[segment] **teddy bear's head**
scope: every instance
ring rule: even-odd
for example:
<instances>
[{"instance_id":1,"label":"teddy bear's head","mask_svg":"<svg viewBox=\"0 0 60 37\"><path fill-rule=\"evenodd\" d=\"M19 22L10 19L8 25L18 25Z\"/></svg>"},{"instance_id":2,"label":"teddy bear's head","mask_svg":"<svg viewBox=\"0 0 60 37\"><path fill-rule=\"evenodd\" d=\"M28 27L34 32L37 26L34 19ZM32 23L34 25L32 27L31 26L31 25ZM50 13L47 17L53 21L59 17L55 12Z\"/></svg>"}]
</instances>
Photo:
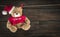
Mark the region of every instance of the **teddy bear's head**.
<instances>
[{"instance_id":1,"label":"teddy bear's head","mask_svg":"<svg viewBox=\"0 0 60 37\"><path fill-rule=\"evenodd\" d=\"M7 13L12 15L14 17L18 17L22 15L23 5L24 4L20 4L20 6L18 7L11 5L6 5L4 8L2 12L3 15L7 15Z\"/></svg>"},{"instance_id":2,"label":"teddy bear's head","mask_svg":"<svg viewBox=\"0 0 60 37\"><path fill-rule=\"evenodd\" d=\"M11 16L14 17L18 17L22 16L22 9L23 11L22 7L15 7L13 11L11 12Z\"/></svg>"}]
</instances>

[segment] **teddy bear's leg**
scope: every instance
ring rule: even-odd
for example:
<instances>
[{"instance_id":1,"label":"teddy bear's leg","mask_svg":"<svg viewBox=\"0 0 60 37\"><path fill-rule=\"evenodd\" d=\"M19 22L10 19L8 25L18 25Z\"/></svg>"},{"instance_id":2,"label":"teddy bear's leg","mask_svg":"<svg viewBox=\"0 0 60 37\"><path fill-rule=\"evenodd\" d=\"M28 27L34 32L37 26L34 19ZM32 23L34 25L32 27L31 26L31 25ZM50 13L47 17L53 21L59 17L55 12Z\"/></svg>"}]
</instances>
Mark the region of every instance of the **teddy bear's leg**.
<instances>
[{"instance_id":1,"label":"teddy bear's leg","mask_svg":"<svg viewBox=\"0 0 60 37\"><path fill-rule=\"evenodd\" d=\"M20 29L22 25L22 23L20 23L15 26Z\"/></svg>"},{"instance_id":2,"label":"teddy bear's leg","mask_svg":"<svg viewBox=\"0 0 60 37\"><path fill-rule=\"evenodd\" d=\"M26 24L21 27L23 30L29 30L31 26L32 25L26 25Z\"/></svg>"},{"instance_id":3,"label":"teddy bear's leg","mask_svg":"<svg viewBox=\"0 0 60 37\"><path fill-rule=\"evenodd\" d=\"M24 30L29 30L31 26L30 24L30 20L26 17L25 23L24 24L21 28Z\"/></svg>"},{"instance_id":4,"label":"teddy bear's leg","mask_svg":"<svg viewBox=\"0 0 60 37\"><path fill-rule=\"evenodd\" d=\"M17 28L9 23L9 20L7 23L7 27L10 31L14 33L15 32L17 31Z\"/></svg>"}]
</instances>

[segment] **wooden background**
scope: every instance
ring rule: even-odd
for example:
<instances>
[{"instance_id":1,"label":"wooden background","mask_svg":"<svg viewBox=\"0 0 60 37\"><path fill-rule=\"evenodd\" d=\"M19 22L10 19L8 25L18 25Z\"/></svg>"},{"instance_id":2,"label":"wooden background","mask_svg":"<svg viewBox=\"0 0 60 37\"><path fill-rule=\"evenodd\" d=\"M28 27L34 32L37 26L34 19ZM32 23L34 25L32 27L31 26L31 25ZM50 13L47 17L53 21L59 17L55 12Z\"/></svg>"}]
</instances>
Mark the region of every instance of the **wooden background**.
<instances>
[{"instance_id":1,"label":"wooden background","mask_svg":"<svg viewBox=\"0 0 60 37\"><path fill-rule=\"evenodd\" d=\"M60 5L59 4L60 4L60 1L59 0L0 0L0 37L60 37ZM13 4L13 5L20 5L16 3L20 3L20 2L23 2L25 4L25 6L29 6L29 5L40 5L40 6L37 7L37 6L36 7L32 7L30 6L30 7L24 7L23 13L31 20L31 29L27 31L22 30L22 29L18 30L16 33L12 33L6 28L6 22L7 22L8 18L10 15L4 16L1 13L4 7L4 5L10 5L10 4ZM53 4L51 5L51 4ZM43 5L45 5L43 6ZM42 6L41 5L42 5ZM47 6L46 6L47 5Z\"/></svg>"}]
</instances>

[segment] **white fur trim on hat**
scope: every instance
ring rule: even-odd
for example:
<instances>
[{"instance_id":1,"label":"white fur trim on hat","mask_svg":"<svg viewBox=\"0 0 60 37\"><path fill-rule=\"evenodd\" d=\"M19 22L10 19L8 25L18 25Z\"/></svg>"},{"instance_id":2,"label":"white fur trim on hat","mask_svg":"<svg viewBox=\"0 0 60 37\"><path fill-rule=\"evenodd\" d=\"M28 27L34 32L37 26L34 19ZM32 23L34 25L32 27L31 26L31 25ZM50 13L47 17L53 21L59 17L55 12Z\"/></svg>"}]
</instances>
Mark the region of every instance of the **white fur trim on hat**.
<instances>
[{"instance_id":1,"label":"white fur trim on hat","mask_svg":"<svg viewBox=\"0 0 60 37\"><path fill-rule=\"evenodd\" d=\"M12 11L13 11L15 7L14 5L11 10L10 9L9 13L10 15Z\"/></svg>"},{"instance_id":2,"label":"white fur trim on hat","mask_svg":"<svg viewBox=\"0 0 60 37\"><path fill-rule=\"evenodd\" d=\"M4 15L7 15L7 11L2 11L3 16Z\"/></svg>"}]
</instances>

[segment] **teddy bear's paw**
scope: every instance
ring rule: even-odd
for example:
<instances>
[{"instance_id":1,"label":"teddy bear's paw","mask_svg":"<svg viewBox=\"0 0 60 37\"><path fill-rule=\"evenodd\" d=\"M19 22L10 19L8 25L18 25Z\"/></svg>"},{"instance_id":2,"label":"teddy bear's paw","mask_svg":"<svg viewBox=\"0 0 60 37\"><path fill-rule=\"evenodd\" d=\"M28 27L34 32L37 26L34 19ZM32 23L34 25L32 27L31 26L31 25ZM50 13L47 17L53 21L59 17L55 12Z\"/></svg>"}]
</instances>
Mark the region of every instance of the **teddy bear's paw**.
<instances>
[{"instance_id":1,"label":"teddy bear's paw","mask_svg":"<svg viewBox=\"0 0 60 37\"><path fill-rule=\"evenodd\" d=\"M31 26L32 25L25 25L21 27L23 28L21 29L25 30L29 30Z\"/></svg>"}]
</instances>

